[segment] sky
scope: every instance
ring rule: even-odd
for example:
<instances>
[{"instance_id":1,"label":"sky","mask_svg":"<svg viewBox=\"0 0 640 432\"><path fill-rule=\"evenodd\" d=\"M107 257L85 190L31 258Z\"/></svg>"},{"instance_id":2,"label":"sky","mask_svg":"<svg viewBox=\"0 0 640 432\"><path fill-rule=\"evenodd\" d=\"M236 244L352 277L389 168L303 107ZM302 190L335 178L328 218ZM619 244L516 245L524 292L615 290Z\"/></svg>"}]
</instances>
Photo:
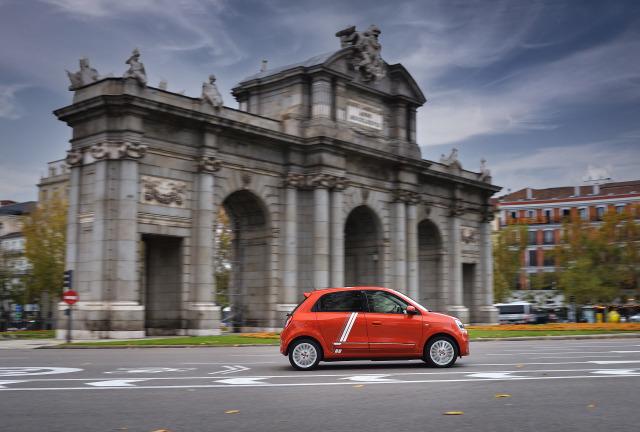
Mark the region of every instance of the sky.
<instances>
[{"instance_id":1,"label":"sky","mask_svg":"<svg viewBox=\"0 0 640 432\"><path fill-rule=\"evenodd\" d=\"M640 0L557 0L400 0L330 1L304 0L0 0L0 198L21 201L37 199L36 183L45 172L47 162L64 158L71 130L51 113L72 102L65 70L77 71L79 58L86 56L101 75L121 76L127 67L124 63L135 46L140 49L151 86L166 79L169 90L199 97L202 83L213 72L227 106L238 108L229 90L243 78L258 72L263 58L274 68L340 49L335 32L353 24L362 30L374 23L381 29L382 58L389 64L403 63L429 100L418 112L418 139L424 159L435 160L457 147L463 168L478 172L481 158L486 158L495 184L503 187L502 193L528 187L538 188L581 184L587 178L609 177L616 181L640 179Z\"/></svg>"}]
</instances>

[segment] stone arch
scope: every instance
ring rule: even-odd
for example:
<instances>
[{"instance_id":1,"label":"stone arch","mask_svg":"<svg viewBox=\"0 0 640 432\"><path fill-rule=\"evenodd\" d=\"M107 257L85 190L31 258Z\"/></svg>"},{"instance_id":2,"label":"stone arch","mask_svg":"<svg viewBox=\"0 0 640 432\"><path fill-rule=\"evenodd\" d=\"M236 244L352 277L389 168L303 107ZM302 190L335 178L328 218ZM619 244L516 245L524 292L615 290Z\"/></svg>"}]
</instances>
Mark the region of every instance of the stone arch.
<instances>
[{"instance_id":1,"label":"stone arch","mask_svg":"<svg viewBox=\"0 0 640 432\"><path fill-rule=\"evenodd\" d=\"M266 328L272 327L272 318L271 313L276 306L271 304L271 282L270 262L272 237L270 214L266 205L256 194L248 190L238 190L228 195L223 201L222 205L229 217L233 232L232 249L232 271L229 287L229 295L232 308L232 323L235 330Z\"/></svg>"},{"instance_id":2,"label":"stone arch","mask_svg":"<svg viewBox=\"0 0 640 432\"><path fill-rule=\"evenodd\" d=\"M354 208L347 217L344 225L345 285L350 286L375 285L384 285L384 274L383 249L384 245L383 238L382 223L378 215L368 205L361 205Z\"/></svg>"},{"instance_id":3,"label":"stone arch","mask_svg":"<svg viewBox=\"0 0 640 432\"><path fill-rule=\"evenodd\" d=\"M421 302L431 309L441 310L441 302L443 279L444 276L442 272L443 248L442 236L440 231L435 223L429 219L424 219L418 225L418 262L419 298Z\"/></svg>"}]
</instances>

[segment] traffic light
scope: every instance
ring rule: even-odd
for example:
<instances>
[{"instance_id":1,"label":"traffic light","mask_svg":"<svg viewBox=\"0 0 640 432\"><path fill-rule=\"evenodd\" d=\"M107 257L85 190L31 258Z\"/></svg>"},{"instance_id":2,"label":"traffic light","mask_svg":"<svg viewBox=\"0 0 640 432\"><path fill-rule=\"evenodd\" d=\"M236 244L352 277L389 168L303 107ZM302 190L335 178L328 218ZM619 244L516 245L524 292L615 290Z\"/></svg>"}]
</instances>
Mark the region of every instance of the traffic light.
<instances>
[{"instance_id":1,"label":"traffic light","mask_svg":"<svg viewBox=\"0 0 640 432\"><path fill-rule=\"evenodd\" d=\"M73 274L73 270L66 270L64 273L64 280L63 285L66 290L72 289L73 283L72 285Z\"/></svg>"}]
</instances>

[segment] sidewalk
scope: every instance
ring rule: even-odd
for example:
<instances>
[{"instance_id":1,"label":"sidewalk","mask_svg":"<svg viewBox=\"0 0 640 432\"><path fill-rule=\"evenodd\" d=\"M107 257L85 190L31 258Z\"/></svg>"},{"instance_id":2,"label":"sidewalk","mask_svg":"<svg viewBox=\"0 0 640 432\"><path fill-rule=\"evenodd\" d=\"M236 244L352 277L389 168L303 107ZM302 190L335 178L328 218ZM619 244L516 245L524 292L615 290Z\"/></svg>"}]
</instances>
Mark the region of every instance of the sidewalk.
<instances>
[{"instance_id":1,"label":"sidewalk","mask_svg":"<svg viewBox=\"0 0 640 432\"><path fill-rule=\"evenodd\" d=\"M53 346L64 342L56 339L0 339L0 350L11 349L34 349L36 348Z\"/></svg>"}]
</instances>

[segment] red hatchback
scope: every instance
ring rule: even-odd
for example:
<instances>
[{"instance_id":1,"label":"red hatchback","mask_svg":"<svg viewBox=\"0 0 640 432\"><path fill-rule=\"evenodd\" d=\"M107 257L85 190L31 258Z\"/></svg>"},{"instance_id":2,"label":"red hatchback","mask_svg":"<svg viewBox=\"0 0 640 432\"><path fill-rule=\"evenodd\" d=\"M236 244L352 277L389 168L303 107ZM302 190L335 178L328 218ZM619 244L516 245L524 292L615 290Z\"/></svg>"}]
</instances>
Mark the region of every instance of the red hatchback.
<instances>
[{"instance_id":1,"label":"red hatchback","mask_svg":"<svg viewBox=\"0 0 640 432\"><path fill-rule=\"evenodd\" d=\"M292 366L300 370L311 370L321 361L411 359L421 359L433 367L451 367L458 358L469 354L469 341L468 334L461 321L448 315L432 312L406 296L394 290L380 287L351 287L318 290L305 294L305 298L290 315L281 334L280 352L288 357Z\"/></svg>"}]
</instances>

